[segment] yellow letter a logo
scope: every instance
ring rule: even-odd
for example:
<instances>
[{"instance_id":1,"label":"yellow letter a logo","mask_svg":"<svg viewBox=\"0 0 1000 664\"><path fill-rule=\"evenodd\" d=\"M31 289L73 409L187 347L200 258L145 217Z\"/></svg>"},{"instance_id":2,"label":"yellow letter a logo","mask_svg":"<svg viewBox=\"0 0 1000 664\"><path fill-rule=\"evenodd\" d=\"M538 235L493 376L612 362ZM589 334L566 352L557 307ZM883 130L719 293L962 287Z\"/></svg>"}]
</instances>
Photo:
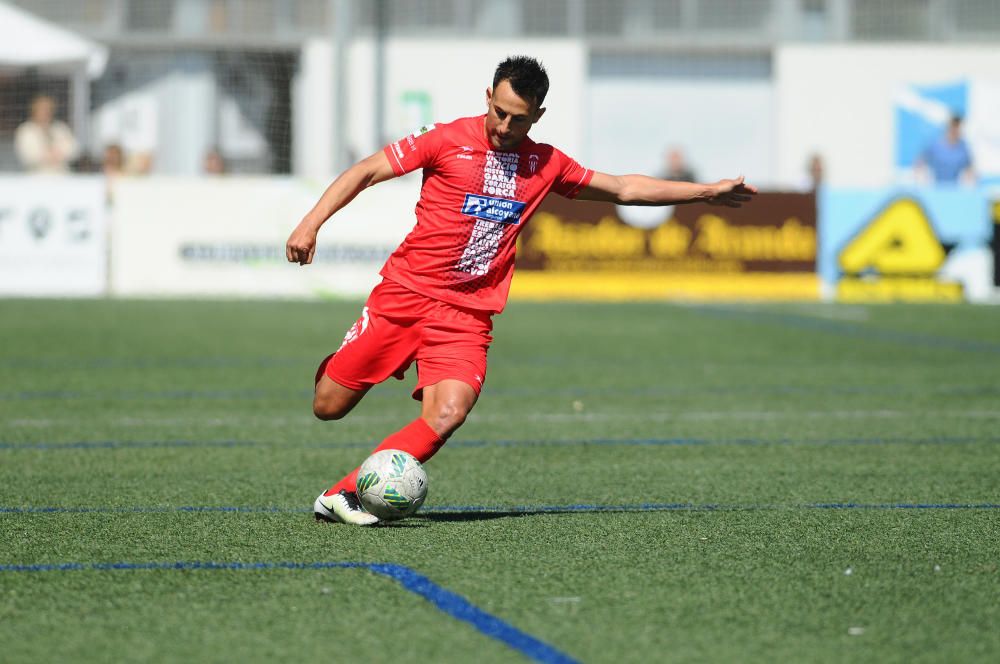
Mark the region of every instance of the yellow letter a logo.
<instances>
[{"instance_id":1,"label":"yellow letter a logo","mask_svg":"<svg viewBox=\"0 0 1000 664\"><path fill-rule=\"evenodd\" d=\"M929 275L935 273L945 260L945 251L935 235L926 213L914 199L901 199L891 203L851 240L839 255L839 266L844 273L855 275L871 269L883 275Z\"/></svg>"}]
</instances>

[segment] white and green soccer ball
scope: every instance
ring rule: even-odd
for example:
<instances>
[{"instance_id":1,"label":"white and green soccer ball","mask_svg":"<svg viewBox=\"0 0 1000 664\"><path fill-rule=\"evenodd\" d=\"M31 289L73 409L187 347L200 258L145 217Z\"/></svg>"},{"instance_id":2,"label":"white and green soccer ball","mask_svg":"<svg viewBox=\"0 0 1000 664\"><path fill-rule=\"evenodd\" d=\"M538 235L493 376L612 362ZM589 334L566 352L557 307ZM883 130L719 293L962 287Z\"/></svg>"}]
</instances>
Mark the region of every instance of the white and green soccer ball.
<instances>
[{"instance_id":1,"label":"white and green soccer ball","mask_svg":"<svg viewBox=\"0 0 1000 664\"><path fill-rule=\"evenodd\" d=\"M375 452L362 463L357 478L357 494L362 504L367 511L384 521L398 520L414 514L423 503L427 495L428 483L427 475L421 463L409 453L399 450L388 449Z\"/></svg>"}]
</instances>

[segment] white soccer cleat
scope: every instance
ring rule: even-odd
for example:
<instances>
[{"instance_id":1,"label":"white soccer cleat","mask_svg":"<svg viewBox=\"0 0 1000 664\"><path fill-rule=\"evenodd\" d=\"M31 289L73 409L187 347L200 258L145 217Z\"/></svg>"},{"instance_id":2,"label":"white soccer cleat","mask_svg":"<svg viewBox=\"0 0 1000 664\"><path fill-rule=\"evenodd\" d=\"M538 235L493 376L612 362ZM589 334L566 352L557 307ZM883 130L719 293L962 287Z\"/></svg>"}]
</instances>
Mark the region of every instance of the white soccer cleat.
<instances>
[{"instance_id":1,"label":"white soccer cleat","mask_svg":"<svg viewBox=\"0 0 1000 664\"><path fill-rule=\"evenodd\" d=\"M330 496L321 494L314 503L314 515L317 521L324 521L363 526L378 524L379 518L365 511L362 507L356 493L342 490L338 493Z\"/></svg>"}]
</instances>

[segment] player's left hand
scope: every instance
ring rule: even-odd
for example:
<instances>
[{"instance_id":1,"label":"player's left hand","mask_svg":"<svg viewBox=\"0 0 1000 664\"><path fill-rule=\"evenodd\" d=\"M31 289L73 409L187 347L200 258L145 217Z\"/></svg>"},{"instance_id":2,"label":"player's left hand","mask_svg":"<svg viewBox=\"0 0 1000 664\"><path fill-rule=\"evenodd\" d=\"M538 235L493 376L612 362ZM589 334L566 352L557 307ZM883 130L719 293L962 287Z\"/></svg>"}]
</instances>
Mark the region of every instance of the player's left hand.
<instances>
[{"instance_id":1,"label":"player's left hand","mask_svg":"<svg viewBox=\"0 0 1000 664\"><path fill-rule=\"evenodd\" d=\"M706 201L709 205L718 205L736 208L751 200L752 196L758 193L757 188L744 182L744 175L734 179L724 179L719 181L713 185L715 192L713 196Z\"/></svg>"}]
</instances>

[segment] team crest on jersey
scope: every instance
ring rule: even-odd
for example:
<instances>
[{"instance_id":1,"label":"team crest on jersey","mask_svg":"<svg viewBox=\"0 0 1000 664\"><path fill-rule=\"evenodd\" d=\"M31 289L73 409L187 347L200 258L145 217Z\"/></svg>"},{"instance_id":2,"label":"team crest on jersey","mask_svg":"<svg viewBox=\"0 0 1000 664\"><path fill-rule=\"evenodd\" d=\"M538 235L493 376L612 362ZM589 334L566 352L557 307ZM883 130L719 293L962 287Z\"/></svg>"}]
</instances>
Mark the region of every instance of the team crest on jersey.
<instances>
[{"instance_id":1,"label":"team crest on jersey","mask_svg":"<svg viewBox=\"0 0 1000 664\"><path fill-rule=\"evenodd\" d=\"M531 153L528 157L529 169L532 174L536 172L538 165L539 158L537 154Z\"/></svg>"},{"instance_id":2,"label":"team crest on jersey","mask_svg":"<svg viewBox=\"0 0 1000 664\"><path fill-rule=\"evenodd\" d=\"M507 224L518 224L526 204L523 202L497 197L473 194L466 194L461 211L463 215L474 217L478 219Z\"/></svg>"},{"instance_id":3,"label":"team crest on jersey","mask_svg":"<svg viewBox=\"0 0 1000 664\"><path fill-rule=\"evenodd\" d=\"M414 138L418 138L418 137L435 129L436 125L432 123L422 126L410 135Z\"/></svg>"}]
</instances>

